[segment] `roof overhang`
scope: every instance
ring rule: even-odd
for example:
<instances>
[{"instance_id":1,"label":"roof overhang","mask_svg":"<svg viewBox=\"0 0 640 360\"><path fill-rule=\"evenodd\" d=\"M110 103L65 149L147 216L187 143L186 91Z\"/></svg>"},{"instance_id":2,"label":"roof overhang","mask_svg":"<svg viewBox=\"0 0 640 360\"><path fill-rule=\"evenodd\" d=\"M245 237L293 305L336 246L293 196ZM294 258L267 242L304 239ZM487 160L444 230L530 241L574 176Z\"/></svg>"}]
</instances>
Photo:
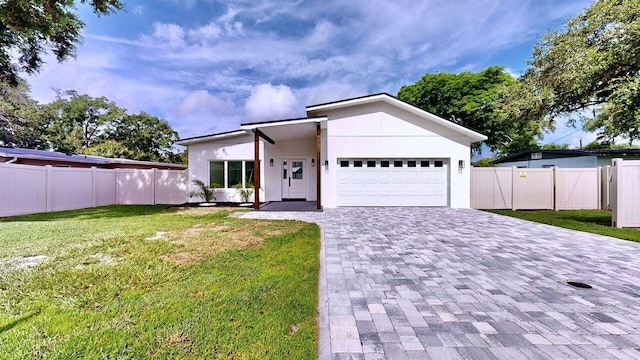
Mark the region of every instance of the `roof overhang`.
<instances>
[{"instance_id":1,"label":"roof overhang","mask_svg":"<svg viewBox=\"0 0 640 360\"><path fill-rule=\"evenodd\" d=\"M446 128L453 130L470 138L471 142L477 142L487 140L487 136L430 113L385 93L384 93L322 104L308 106L306 109L308 115L311 116L327 111L349 107L379 102L383 102L419 116Z\"/></svg>"},{"instance_id":2,"label":"roof overhang","mask_svg":"<svg viewBox=\"0 0 640 360\"><path fill-rule=\"evenodd\" d=\"M316 136L317 124L329 119L325 116L316 117L293 119L251 123L246 123L241 125L241 129L249 134L255 130L259 130L275 141L302 139L310 138Z\"/></svg>"},{"instance_id":3,"label":"roof overhang","mask_svg":"<svg viewBox=\"0 0 640 360\"><path fill-rule=\"evenodd\" d=\"M175 144L185 146L198 143L235 137L248 134L241 129L232 131L221 133L212 134L201 136L189 138L181 139L175 142Z\"/></svg>"}]
</instances>

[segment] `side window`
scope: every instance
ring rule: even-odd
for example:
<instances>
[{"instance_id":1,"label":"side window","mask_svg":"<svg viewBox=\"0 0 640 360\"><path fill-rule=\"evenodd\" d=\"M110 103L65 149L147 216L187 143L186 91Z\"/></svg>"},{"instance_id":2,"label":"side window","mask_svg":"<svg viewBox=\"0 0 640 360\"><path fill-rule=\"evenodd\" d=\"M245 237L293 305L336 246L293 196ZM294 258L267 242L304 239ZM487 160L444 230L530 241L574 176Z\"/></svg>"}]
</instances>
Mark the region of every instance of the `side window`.
<instances>
[{"instance_id":1,"label":"side window","mask_svg":"<svg viewBox=\"0 0 640 360\"><path fill-rule=\"evenodd\" d=\"M238 185L242 186L242 161L227 161L228 172L227 177L228 181L227 188L234 188Z\"/></svg>"},{"instance_id":2,"label":"side window","mask_svg":"<svg viewBox=\"0 0 640 360\"><path fill-rule=\"evenodd\" d=\"M210 161L209 164L210 168L209 175L210 176L209 183L210 186L215 184L215 186L220 187L224 187L224 161Z\"/></svg>"}]
</instances>

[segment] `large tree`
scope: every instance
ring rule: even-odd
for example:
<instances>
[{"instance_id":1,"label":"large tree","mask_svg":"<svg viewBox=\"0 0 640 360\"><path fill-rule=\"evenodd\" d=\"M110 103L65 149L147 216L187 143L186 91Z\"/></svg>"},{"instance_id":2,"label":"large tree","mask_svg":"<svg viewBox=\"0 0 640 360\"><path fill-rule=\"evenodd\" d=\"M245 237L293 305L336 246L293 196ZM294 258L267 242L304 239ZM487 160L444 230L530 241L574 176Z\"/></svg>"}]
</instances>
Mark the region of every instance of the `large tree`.
<instances>
[{"instance_id":1,"label":"large tree","mask_svg":"<svg viewBox=\"0 0 640 360\"><path fill-rule=\"evenodd\" d=\"M175 161L180 158L174 154L171 149L173 143L178 140L178 133L174 131L166 121L143 112L138 114L128 115L115 119L109 125L104 137L108 140L120 144L131 153L130 158L138 160L157 161Z\"/></svg>"},{"instance_id":2,"label":"large tree","mask_svg":"<svg viewBox=\"0 0 640 360\"><path fill-rule=\"evenodd\" d=\"M524 109L531 113L544 114L550 121L570 117L569 123L581 123L587 131L597 131L600 139L609 142L618 137L626 138L630 143L640 139L640 2L636 0L602 0L594 3L576 17L569 20L561 31L550 32L542 36L535 46L529 68L522 79L522 91L519 95Z\"/></svg>"},{"instance_id":3,"label":"large tree","mask_svg":"<svg viewBox=\"0 0 640 360\"><path fill-rule=\"evenodd\" d=\"M125 115L125 110L120 108L113 102L104 97L93 98L88 95L80 95L75 91L67 91L59 94L57 100L47 106L50 116L46 137L52 148L57 151L82 153L91 147L95 146L102 141L110 124Z\"/></svg>"},{"instance_id":4,"label":"large tree","mask_svg":"<svg viewBox=\"0 0 640 360\"><path fill-rule=\"evenodd\" d=\"M423 109L446 119L458 122L464 126L472 128L488 136L486 143L492 150L501 153L506 153L524 150L537 145L536 137L541 134L543 127L540 122L522 121L514 121L496 110L496 103L503 95L509 93L508 89L518 85L516 80L504 71L502 67L494 66L477 73L467 72L456 74L446 73L426 74L417 82L411 85L403 86L398 93L399 98ZM480 150L480 144L474 144L474 150Z\"/></svg>"},{"instance_id":5,"label":"large tree","mask_svg":"<svg viewBox=\"0 0 640 360\"><path fill-rule=\"evenodd\" d=\"M12 86L5 82L0 81L0 146L21 147L40 149L46 148L46 143L41 135L44 131L45 119L41 111L40 105L30 97L29 88L28 84L24 81L20 80L16 86Z\"/></svg>"},{"instance_id":6,"label":"large tree","mask_svg":"<svg viewBox=\"0 0 640 360\"><path fill-rule=\"evenodd\" d=\"M17 85L19 81L18 72L23 71L29 73L37 72L43 64L42 56L49 48L59 61L63 61L75 55L75 47L82 40L81 31L85 24L78 17L75 7L75 3L88 4L98 16L107 15L120 9L124 6L120 0L5 0L0 2L0 79L8 82L13 85Z\"/></svg>"}]
</instances>

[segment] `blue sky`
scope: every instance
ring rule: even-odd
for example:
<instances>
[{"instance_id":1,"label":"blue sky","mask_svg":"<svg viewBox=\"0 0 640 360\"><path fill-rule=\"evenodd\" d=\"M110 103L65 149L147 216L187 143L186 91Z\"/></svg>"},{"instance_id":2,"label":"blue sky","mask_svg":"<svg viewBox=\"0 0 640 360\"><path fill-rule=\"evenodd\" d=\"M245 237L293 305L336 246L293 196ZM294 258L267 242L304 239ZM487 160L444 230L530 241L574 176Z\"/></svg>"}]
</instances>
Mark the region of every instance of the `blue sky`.
<instances>
[{"instance_id":1,"label":"blue sky","mask_svg":"<svg viewBox=\"0 0 640 360\"><path fill-rule=\"evenodd\" d=\"M575 16L590 4L590 0L516 0L338 1L334 0L310 1L125 0L125 10L99 19L84 5L78 9L87 25L83 33L85 40L78 48L76 59L59 64L49 56L43 71L27 78L32 87L32 96L41 101L49 101L56 95L51 89L72 89L94 96L105 96L132 112L144 111L167 120L182 138L235 129L243 122L304 116L305 105L380 92L397 93L401 86L415 82L425 73L444 72L479 71L489 66L500 65L516 76L524 70L537 36L551 30L560 28L565 19ZM559 142L577 146L581 137L586 145L595 135L578 132L562 137L576 130L558 124L557 133L546 135L545 142L563 137Z\"/></svg>"}]
</instances>

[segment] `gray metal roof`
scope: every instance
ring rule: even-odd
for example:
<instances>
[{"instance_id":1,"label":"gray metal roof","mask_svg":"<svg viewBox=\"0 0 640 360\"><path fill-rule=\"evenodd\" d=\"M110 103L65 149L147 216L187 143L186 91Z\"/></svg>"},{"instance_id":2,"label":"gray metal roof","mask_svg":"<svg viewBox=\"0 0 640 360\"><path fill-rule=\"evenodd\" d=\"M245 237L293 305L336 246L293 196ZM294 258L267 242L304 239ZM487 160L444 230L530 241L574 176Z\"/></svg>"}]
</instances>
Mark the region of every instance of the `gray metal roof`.
<instances>
[{"instance_id":1,"label":"gray metal roof","mask_svg":"<svg viewBox=\"0 0 640 360\"><path fill-rule=\"evenodd\" d=\"M101 165L112 164L127 164L136 165L136 164L152 166L152 165L182 167L186 169L187 165L165 163L148 161L114 158L110 158L98 156L67 153L44 150L39 150L14 147L0 147L0 157L14 157L26 159L61 161Z\"/></svg>"}]
</instances>

